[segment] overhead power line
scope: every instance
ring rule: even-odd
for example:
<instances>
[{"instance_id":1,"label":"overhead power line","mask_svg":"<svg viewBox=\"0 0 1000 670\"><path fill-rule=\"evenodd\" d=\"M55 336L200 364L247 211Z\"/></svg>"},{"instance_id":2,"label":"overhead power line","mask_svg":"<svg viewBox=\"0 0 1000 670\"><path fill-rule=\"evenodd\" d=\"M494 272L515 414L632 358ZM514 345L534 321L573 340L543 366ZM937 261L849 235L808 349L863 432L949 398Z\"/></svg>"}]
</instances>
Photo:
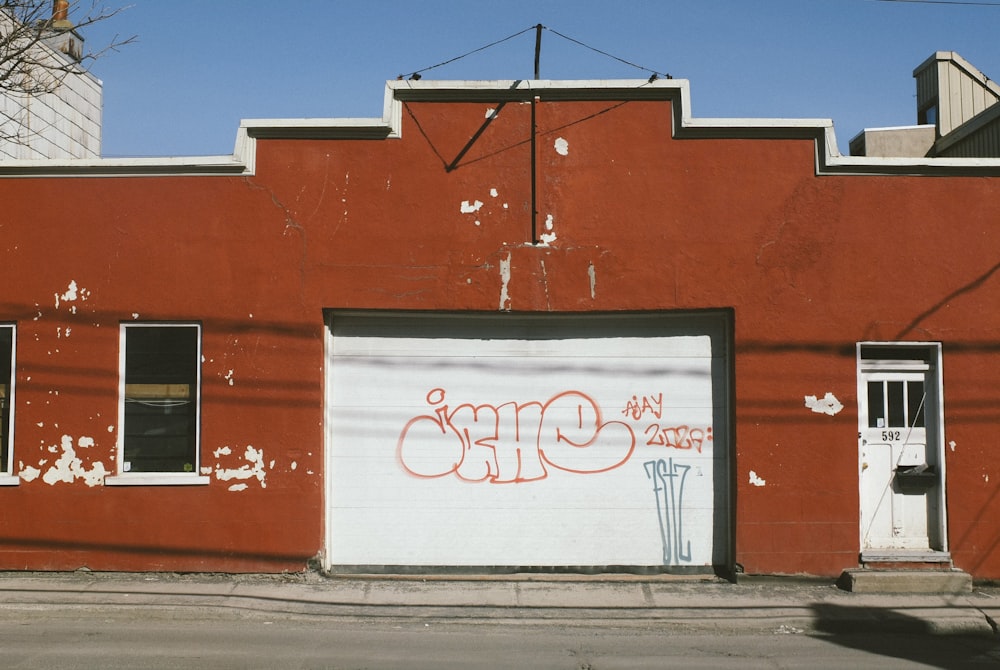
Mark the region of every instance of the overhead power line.
<instances>
[{"instance_id":1,"label":"overhead power line","mask_svg":"<svg viewBox=\"0 0 1000 670\"><path fill-rule=\"evenodd\" d=\"M874 0L878 2L894 2L901 3L924 4L956 5L973 6L983 6L1000 7L1000 2L989 2L981 0L978 1L974 0Z\"/></svg>"}]
</instances>

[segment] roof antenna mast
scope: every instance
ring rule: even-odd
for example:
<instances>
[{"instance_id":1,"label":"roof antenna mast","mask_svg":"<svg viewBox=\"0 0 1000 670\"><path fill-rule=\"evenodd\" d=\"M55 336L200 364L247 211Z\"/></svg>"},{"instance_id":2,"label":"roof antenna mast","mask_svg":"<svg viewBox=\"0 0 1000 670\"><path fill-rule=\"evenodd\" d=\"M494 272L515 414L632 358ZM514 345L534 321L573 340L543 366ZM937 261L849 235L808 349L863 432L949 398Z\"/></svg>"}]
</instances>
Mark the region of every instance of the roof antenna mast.
<instances>
[{"instance_id":1,"label":"roof antenna mast","mask_svg":"<svg viewBox=\"0 0 1000 670\"><path fill-rule=\"evenodd\" d=\"M540 78L540 54L541 44L543 25L539 23L535 27L536 33L534 59L534 79L537 80Z\"/></svg>"},{"instance_id":2,"label":"roof antenna mast","mask_svg":"<svg viewBox=\"0 0 1000 670\"><path fill-rule=\"evenodd\" d=\"M537 223L537 201L538 197L537 190L537 133L536 110L538 97L536 93L531 99L530 116L531 131L530 140L530 151L531 155L530 166L531 192L531 243L536 246L539 242ZM534 62L534 80L540 80L540 56L541 40L543 25L539 23L535 27L536 32Z\"/></svg>"}]
</instances>

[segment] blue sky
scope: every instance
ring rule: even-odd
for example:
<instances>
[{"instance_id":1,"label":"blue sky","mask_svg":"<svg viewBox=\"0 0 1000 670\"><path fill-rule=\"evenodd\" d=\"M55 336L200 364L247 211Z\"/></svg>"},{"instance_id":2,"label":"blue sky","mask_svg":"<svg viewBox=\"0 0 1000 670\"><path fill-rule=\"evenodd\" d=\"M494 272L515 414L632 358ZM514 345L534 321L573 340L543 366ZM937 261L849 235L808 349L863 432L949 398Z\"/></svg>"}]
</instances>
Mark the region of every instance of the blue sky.
<instances>
[{"instance_id":1,"label":"blue sky","mask_svg":"<svg viewBox=\"0 0 1000 670\"><path fill-rule=\"evenodd\" d=\"M915 124L914 68L937 50L955 50L989 76L1000 77L1000 1L990 4L846 0L106 0L111 5L130 5L125 12L87 31L88 47L98 47L114 35L136 35L139 41L98 61L92 70L104 83L104 155L109 157L231 154L240 118L381 117L385 80L453 58L541 23L549 29L543 32L540 73L543 79L646 78L648 74L563 39L552 30L623 59L691 82L692 112L696 117L833 118L841 150L861 128ZM534 31L423 74L425 79L512 79L533 77Z\"/></svg>"}]
</instances>

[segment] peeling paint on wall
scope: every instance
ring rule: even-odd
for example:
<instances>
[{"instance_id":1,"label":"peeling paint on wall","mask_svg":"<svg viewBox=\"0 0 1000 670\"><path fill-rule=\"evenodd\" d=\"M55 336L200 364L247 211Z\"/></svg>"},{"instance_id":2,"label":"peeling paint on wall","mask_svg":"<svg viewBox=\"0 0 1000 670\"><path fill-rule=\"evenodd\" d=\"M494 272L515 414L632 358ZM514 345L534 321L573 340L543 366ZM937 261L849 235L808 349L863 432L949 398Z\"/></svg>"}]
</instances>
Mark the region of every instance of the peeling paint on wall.
<instances>
[{"instance_id":1,"label":"peeling paint on wall","mask_svg":"<svg viewBox=\"0 0 1000 670\"><path fill-rule=\"evenodd\" d=\"M55 295L55 308L59 310L60 304L60 300L65 301L75 301L77 298L77 293L78 287L75 280L71 280L65 293L61 294L57 293Z\"/></svg>"},{"instance_id":2,"label":"peeling paint on wall","mask_svg":"<svg viewBox=\"0 0 1000 670\"><path fill-rule=\"evenodd\" d=\"M766 480L759 477L755 471L751 470L749 473L749 483L754 486L762 487L766 485Z\"/></svg>"},{"instance_id":3,"label":"peeling paint on wall","mask_svg":"<svg viewBox=\"0 0 1000 670\"><path fill-rule=\"evenodd\" d=\"M41 473L40 469L30 466L24 466L22 462L19 466L19 475L22 480L26 482L31 482L38 478Z\"/></svg>"},{"instance_id":4,"label":"peeling paint on wall","mask_svg":"<svg viewBox=\"0 0 1000 670\"><path fill-rule=\"evenodd\" d=\"M818 399L817 396L804 396L805 407L816 413L826 414L832 416L837 414L845 408L832 393L827 392L822 399Z\"/></svg>"},{"instance_id":5,"label":"peeling paint on wall","mask_svg":"<svg viewBox=\"0 0 1000 670\"><path fill-rule=\"evenodd\" d=\"M559 154L563 156L568 155L568 142L564 138L560 137L555 140L554 145L555 151Z\"/></svg>"},{"instance_id":6,"label":"peeling paint on wall","mask_svg":"<svg viewBox=\"0 0 1000 670\"><path fill-rule=\"evenodd\" d=\"M251 445L247 445L243 458L247 463L242 465L238 468L223 468L217 465L215 469L216 478L220 481L256 479L260 484L261 488L266 488L266 473L263 458L263 449L257 450ZM229 491L239 491L246 490L247 484L237 484L230 485ZM231 453L228 447L223 447L214 452L217 456Z\"/></svg>"},{"instance_id":7,"label":"peeling paint on wall","mask_svg":"<svg viewBox=\"0 0 1000 670\"><path fill-rule=\"evenodd\" d=\"M544 226L547 232L543 233L539 236L539 244L542 246L547 246L556 240L556 235L554 231L554 216L551 214L547 214Z\"/></svg>"},{"instance_id":8,"label":"peeling paint on wall","mask_svg":"<svg viewBox=\"0 0 1000 670\"><path fill-rule=\"evenodd\" d=\"M590 296L592 300L596 298L596 270L592 262L588 264L588 274L590 286Z\"/></svg>"},{"instance_id":9,"label":"peeling paint on wall","mask_svg":"<svg viewBox=\"0 0 1000 670\"><path fill-rule=\"evenodd\" d=\"M63 294L54 293L55 303L55 308L59 310L61 303L72 302L78 300L86 301L90 295L90 291L85 288L80 288L75 280L71 280L68 285L67 289ZM71 312L75 314L76 310L75 306L71 308Z\"/></svg>"},{"instance_id":10,"label":"peeling paint on wall","mask_svg":"<svg viewBox=\"0 0 1000 670\"><path fill-rule=\"evenodd\" d=\"M499 310L504 311L509 310L511 301L508 291L508 287L511 275L511 256L509 253L506 259L501 259L499 263L499 270L502 281L499 304Z\"/></svg>"},{"instance_id":11,"label":"peeling paint on wall","mask_svg":"<svg viewBox=\"0 0 1000 670\"><path fill-rule=\"evenodd\" d=\"M62 454L44 474L41 479L48 484L53 485L59 482L72 483L79 479L83 479L86 484L91 487L103 484L105 476L109 474L101 461L94 462L89 470L84 467L73 446L73 438L69 435L63 435L59 446L53 445L49 446L48 450L53 453L58 453L61 448ZM78 441L77 446L84 449L92 447L95 443L93 439L88 437L81 437Z\"/></svg>"},{"instance_id":12,"label":"peeling paint on wall","mask_svg":"<svg viewBox=\"0 0 1000 670\"><path fill-rule=\"evenodd\" d=\"M473 202L467 201L462 201L460 208L461 213L465 214L474 213L478 211L482 207L484 203L480 200L476 200Z\"/></svg>"},{"instance_id":13,"label":"peeling paint on wall","mask_svg":"<svg viewBox=\"0 0 1000 670\"><path fill-rule=\"evenodd\" d=\"M954 452L956 448L956 442L954 441L949 441L948 445L951 451Z\"/></svg>"},{"instance_id":14,"label":"peeling paint on wall","mask_svg":"<svg viewBox=\"0 0 1000 670\"><path fill-rule=\"evenodd\" d=\"M234 369L229 369L227 373L223 377L227 382L229 386L234 386L233 374L234 376Z\"/></svg>"}]
</instances>

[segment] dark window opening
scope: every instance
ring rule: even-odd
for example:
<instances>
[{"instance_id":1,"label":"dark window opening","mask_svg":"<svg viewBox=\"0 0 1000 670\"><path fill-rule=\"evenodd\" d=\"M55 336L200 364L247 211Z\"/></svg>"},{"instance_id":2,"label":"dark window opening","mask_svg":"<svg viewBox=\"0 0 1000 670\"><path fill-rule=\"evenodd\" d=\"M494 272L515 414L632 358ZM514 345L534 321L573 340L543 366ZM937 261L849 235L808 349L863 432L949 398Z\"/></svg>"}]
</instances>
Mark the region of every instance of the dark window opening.
<instances>
[{"instance_id":1,"label":"dark window opening","mask_svg":"<svg viewBox=\"0 0 1000 670\"><path fill-rule=\"evenodd\" d=\"M13 356L13 340L14 330L12 326L0 327L0 473L10 474L12 445L11 434L12 420L11 422L13 372L12 360Z\"/></svg>"},{"instance_id":2,"label":"dark window opening","mask_svg":"<svg viewBox=\"0 0 1000 670\"><path fill-rule=\"evenodd\" d=\"M198 386L199 360L199 328L195 326L160 325L154 326L135 325L125 327L125 388L122 468L124 472L196 472L198 464L197 452L199 391Z\"/></svg>"}]
</instances>

